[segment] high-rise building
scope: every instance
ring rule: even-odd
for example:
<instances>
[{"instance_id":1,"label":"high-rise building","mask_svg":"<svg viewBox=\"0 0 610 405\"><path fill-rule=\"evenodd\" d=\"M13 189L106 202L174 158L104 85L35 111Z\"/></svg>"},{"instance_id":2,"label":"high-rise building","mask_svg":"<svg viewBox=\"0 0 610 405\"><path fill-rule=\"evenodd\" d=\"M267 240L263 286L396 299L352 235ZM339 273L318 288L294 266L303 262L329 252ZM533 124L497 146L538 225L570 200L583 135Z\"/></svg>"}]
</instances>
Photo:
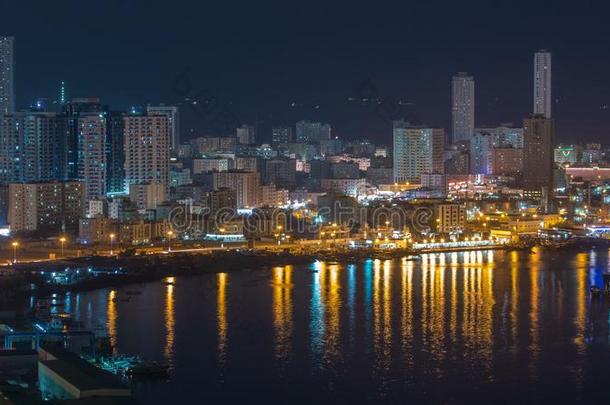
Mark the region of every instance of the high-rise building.
<instances>
[{"instance_id":1,"label":"high-rise building","mask_svg":"<svg viewBox=\"0 0 610 405\"><path fill-rule=\"evenodd\" d=\"M102 114L86 114L79 117L79 133L78 140L79 144L78 163L78 178L83 180L85 188L85 201L95 200L106 196L107 188L107 126L107 118Z\"/></svg>"},{"instance_id":2,"label":"high-rise building","mask_svg":"<svg viewBox=\"0 0 610 405\"><path fill-rule=\"evenodd\" d=\"M124 123L124 117L125 113L118 111L110 111L105 113L106 121L106 145L107 155L106 159L107 169L107 193L115 194L118 193L125 193L125 166Z\"/></svg>"},{"instance_id":3,"label":"high-rise building","mask_svg":"<svg viewBox=\"0 0 610 405\"><path fill-rule=\"evenodd\" d=\"M493 153L493 174L501 176L516 176L522 173L523 165L523 148L502 147L504 148L494 148Z\"/></svg>"},{"instance_id":4,"label":"high-rise building","mask_svg":"<svg viewBox=\"0 0 610 405\"><path fill-rule=\"evenodd\" d=\"M492 174L493 170L493 137L491 134L484 132L478 132L472 135L470 143L470 174Z\"/></svg>"},{"instance_id":5,"label":"high-rise building","mask_svg":"<svg viewBox=\"0 0 610 405\"><path fill-rule=\"evenodd\" d=\"M146 110L148 115L163 115L167 116L168 120L168 126L170 145L170 149L175 150L180 144L180 123L179 108L175 106L169 106L162 105L158 106L147 106Z\"/></svg>"},{"instance_id":6,"label":"high-rise building","mask_svg":"<svg viewBox=\"0 0 610 405\"><path fill-rule=\"evenodd\" d=\"M394 122L393 137L394 182L419 182L422 174L428 174L432 173L443 174L444 170L443 157L445 134L443 128L436 128L413 126L407 122L401 120Z\"/></svg>"},{"instance_id":7,"label":"high-rise building","mask_svg":"<svg viewBox=\"0 0 610 405\"><path fill-rule=\"evenodd\" d=\"M243 125L236 129L236 137L239 144L246 145L251 145L255 143L255 127L248 125Z\"/></svg>"},{"instance_id":8,"label":"high-rise building","mask_svg":"<svg viewBox=\"0 0 610 405\"><path fill-rule=\"evenodd\" d=\"M234 171L220 172L213 173L213 189L218 190L223 188L227 188L236 192L236 204L237 208L252 208L257 206L259 202L258 193L259 195L260 178L260 174L258 173L238 171L232 170Z\"/></svg>"},{"instance_id":9,"label":"high-rise building","mask_svg":"<svg viewBox=\"0 0 610 405\"><path fill-rule=\"evenodd\" d=\"M67 179L78 179L79 141L80 126L79 123L79 117L84 114L103 114L104 108L99 98L95 97L89 97L87 98L76 98L67 103L62 106L62 112L67 122L68 132L65 143L65 147L67 163Z\"/></svg>"},{"instance_id":10,"label":"high-rise building","mask_svg":"<svg viewBox=\"0 0 610 405\"><path fill-rule=\"evenodd\" d=\"M582 157L582 147L579 145L560 145L554 149L554 162L558 164L567 164L572 165L576 164L580 162Z\"/></svg>"},{"instance_id":11,"label":"high-rise building","mask_svg":"<svg viewBox=\"0 0 610 405\"><path fill-rule=\"evenodd\" d=\"M216 157L212 157L208 158L194 159L193 158L192 163L193 174L197 174L209 172L224 171L228 171L230 168L230 161L228 158Z\"/></svg>"},{"instance_id":12,"label":"high-rise building","mask_svg":"<svg viewBox=\"0 0 610 405\"><path fill-rule=\"evenodd\" d=\"M509 147L516 148L523 148L523 129L521 128L515 127L508 123L504 123L497 127L491 127L475 128L475 133L486 133L492 136L494 147L498 147L505 148Z\"/></svg>"},{"instance_id":13,"label":"high-rise building","mask_svg":"<svg viewBox=\"0 0 610 405\"><path fill-rule=\"evenodd\" d=\"M193 156L199 156L203 154L221 152L230 152L235 150L236 142L236 137L199 137L191 140L192 150Z\"/></svg>"},{"instance_id":14,"label":"high-rise building","mask_svg":"<svg viewBox=\"0 0 610 405\"><path fill-rule=\"evenodd\" d=\"M265 178L265 182L275 184L278 188L293 189L296 185L296 159L287 159L278 158L274 159L266 160Z\"/></svg>"},{"instance_id":15,"label":"high-rise building","mask_svg":"<svg viewBox=\"0 0 610 405\"><path fill-rule=\"evenodd\" d=\"M15 113L15 82L14 78L15 70L14 47L14 37L0 36L0 116Z\"/></svg>"},{"instance_id":16,"label":"high-rise building","mask_svg":"<svg viewBox=\"0 0 610 405\"><path fill-rule=\"evenodd\" d=\"M129 198L139 210L150 210L154 209L163 202L164 202L166 194L166 189L165 185L159 182L152 183L147 183L129 184Z\"/></svg>"},{"instance_id":17,"label":"high-rise building","mask_svg":"<svg viewBox=\"0 0 610 405\"><path fill-rule=\"evenodd\" d=\"M162 115L126 115L124 119L125 170L125 176L126 190L131 184L154 183L164 184L166 193L169 189L169 164L170 160L169 145L168 116Z\"/></svg>"},{"instance_id":18,"label":"high-rise building","mask_svg":"<svg viewBox=\"0 0 610 405\"><path fill-rule=\"evenodd\" d=\"M461 72L452 77L452 141L455 142L469 140L474 132L475 124L475 87L474 78L466 73Z\"/></svg>"},{"instance_id":19,"label":"high-rise building","mask_svg":"<svg viewBox=\"0 0 610 405\"><path fill-rule=\"evenodd\" d=\"M552 80L551 72L552 62L551 53L544 50L535 53L534 60L534 114L543 116L546 118L551 118L552 94L551 88Z\"/></svg>"},{"instance_id":20,"label":"high-rise building","mask_svg":"<svg viewBox=\"0 0 610 405\"><path fill-rule=\"evenodd\" d=\"M290 143L294 141L293 134L293 128L286 126L272 127L272 142L273 146L277 146L277 145Z\"/></svg>"},{"instance_id":21,"label":"high-rise building","mask_svg":"<svg viewBox=\"0 0 610 405\"><path fill-rule=\"evenodd\" d=\"M21 182L63 180L67 179L67 166L66 143L68 136L67 122L63 116L48 112L41 112L26 111L0 117L0 139L2 143L0 147L0 181L7 182Z\"/></svg>"},{"instance_id":22,"label":"high-rise building","mask_svg":"<svg viewBox=\"0 0 610 405\"><path fill-rule=\"evenodd\" d=\"M296 138L297 142L301 142L305 143L310 142L318 142L322 140L326 140L330 139L331 135L331 125L318 122L313 122L304 120L297 122L296 127Z\"/></svg>"},{"instance_id":23,"label":"high-rise building","mask_svg":"<svg viewBox=\"0 0 610 405\"><path fill-rule=\"evenodd\" d=\"M534 115L524 120L524 138L523 179L524 189L534 195L539 192L539 196L543 197L547 205L553 192L554 156L554 121L541 115Z\"/></svg>"},{"instance_id":24,"label":"high-rise building","mask_svg":"<svg viewBox=\"0 0 610 405\"><path fill-rule=\"evenodd\" d=\"M19 183L9 185L9 200L8 219L12 232L25 231L52 231L57 232L78 227L79 220L84 214L84 186L82 182L74 181L67 182L53 182Z\"/></svg>"},{"instance_id":25,"label":"high-rise building","mask_svg":"<svg viewBox=\"0 0 610 405\"><path fill-rule=\"evenodd\" d=\"M220 210L231 210L228 212L231 212L237 208L236 203L236 193L235 189L225 188L219 188L208 193L206 197L207 208L208 207L210 211L210 214L213 218Z\"/></svg>"}]
</instances>

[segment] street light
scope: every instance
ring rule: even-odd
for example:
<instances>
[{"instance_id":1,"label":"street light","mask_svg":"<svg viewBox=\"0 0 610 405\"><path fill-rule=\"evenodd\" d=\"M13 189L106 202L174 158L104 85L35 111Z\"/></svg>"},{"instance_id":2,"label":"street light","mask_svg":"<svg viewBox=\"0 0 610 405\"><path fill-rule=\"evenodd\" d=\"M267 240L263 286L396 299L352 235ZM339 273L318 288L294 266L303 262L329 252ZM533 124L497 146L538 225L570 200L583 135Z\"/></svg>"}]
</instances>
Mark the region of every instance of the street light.
<instances>
[{"instance_id":1,"label":"street light","mask_svg":"<svg viewBox=\"0 0 610 405\"><path fill-rule=\"evenodd\" d=\"M221 241L220 248L223 249L224 249L224 237L225 229L224 227L220 227L219 230L221 237Z\"/></svg>"},{"instance_id":2,"label":"street light","mask_svg":"<svg viewBox=\"0 0 610 405\"><path fill-rule=\"evenodd\" d=\"M171 250L171 239L173 235L173 231L169 230L167 233L168 237L168 252L172 251Z\"/></svg>"},{"instance_id":3,"label":"street light","mask_svg":"<svg viewBox=\"0 0 610 405\"><path fill-rule=\"evenodd\" d=\"M65 237L61 237L59 240L61 244L61 256L64 257L64 245L66 241L66 239Z\"/></svg>"},{"instance_id":4,"label":"street light","mask_svg":"<svg viewBox=\"0 0 610 405\"><path fill-rule=\"evenodd\" d=\"M110 256L114 255L113 254L113 243L115 236L114 232L109 235L110 241Z\"/></svg>"},{"instance_id":5,"label":"street light","mask_svg":"<svg viewBox=\"0 0 610 405\"><path fill-rule=\"evenodd\" d=\"M14 264L17 263L17 248L19 245L20 244L16 241L14 241L13 243L12 241L13 253L13 262Z\"/></svg>"}]
</instances>

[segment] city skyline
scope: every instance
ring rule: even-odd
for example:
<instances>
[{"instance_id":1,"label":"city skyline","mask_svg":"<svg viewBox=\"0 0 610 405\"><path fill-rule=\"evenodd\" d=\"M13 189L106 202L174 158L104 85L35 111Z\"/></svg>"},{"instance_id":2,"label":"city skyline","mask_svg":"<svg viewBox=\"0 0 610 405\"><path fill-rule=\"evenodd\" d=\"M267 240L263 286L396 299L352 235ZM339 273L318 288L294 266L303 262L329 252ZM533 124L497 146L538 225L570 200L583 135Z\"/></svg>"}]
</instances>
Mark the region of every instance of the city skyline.
<instances>
[{"instance_id":1,"label":"city skyline","mask_svg":"<svg viewBox=\"0 0 610 405\"><path fill-rule=\"evenodd\" d=\"M85 7L77 1L8 3L0 0L5 14L0 34L0 339L0 403L69 403L89 400L113 403L350 403L604 403L610 369L610 205L610 54L604 51L610 29L605 17L610 7L560 1L553 3L427 1L379 5L298 3L108 0Z\"/></svg>"},{"instance_id":2,"label":"city skyline","mask_svg":"<svg viewBox=\"0 0 610 405\"><path fill-rule=\"evenodd\" d=\"M117 38L113 46L90 54L85 45L68 48L59 41L58 35L71 35L81 24L81 12L67 6L63 14L46 6L33 10L16 7L15 13L39 22L45 12L56 17L56 21L76 21L76 26L67 24L58 32L49 32L46 24L40 24L37 32L30 32L8 22L3 34L16 36L18 107L26 106L36 97L57 98L64 80L68 97L96 95L111 106L122 110L132 104L174 104L189 96L204 95L217 98L243 123L257 123L268 138L272 126L289 124L305 119L332 123L336 135L348 139L368 137L375 141L389 141L392 120L400 118L423 124L451 128L450 95L445 84L455 72L467 71L477 78L477 126L487 126L508 122L519 123L532 112L532 54L541 47L552 51L555 59L553 108L559 140L569 142L579 139L601 141L609 129L607 87L602 75L608 70L609 59L595 46L607 29L603 24L595 24L596 14L587 13L587 23L581 17L588 9L573 9L560 1L552 16L540 22L533 18L540 6L528 5L532 17L525 18L506 5L492 14L488 6L467 4L456 10L448 5L438 10L428 6L401 6L393 14L383 7L366 14L361 9L345 10L343 15L335 6L316 6L290 14L285 9L262 6L260 10L251 10L248 5L230 15L224 6L216 5L208 11L218 18L209 28L199 28L190 18L163 37L152 31L150 44L142 44L133 33L146 32L147 26L130 18L142 3L133 0L101 6L98 17L89 17L87 30L99 25L105 15L118 16L115 29L107 39ZM303 41L307 32L318 38L326 31L305 24L309 16L316 16L321 26L351 20L368 22L365 35L348 25L338 39L331 38L312 48L313 43ZM399 15L416 17L412 24L433 16L448 28L437 33L390 27L380 21L392 22ZM193 127L198 136L207 125L195 108L184 111L185 131ZM188 13L196 14L197 6L178 4L163 14L167 25ZM251 40L227 32L221 26L232 19L250 25ZM286 34L284 39L273 38L267 28L244 18L251 11L263 22L279 24ZM442 36L457 23L449 17L453 13L474 24L461 24L469 28L454 33L449 44ZM382 98L387 104L381 108L376 104L362 102L363 96ZM328 54L334 45L342 52L334 65L329 61ZM186 77L191 84L177 92L175 82ZM66 63L76 63L92 75L68 69ZM505 29L515 28L516 41L507 42ZM585 73L581 61L584 57L596 62ZM354 46L340 45L336 42L351 35ZM156 19L157 4L151 2L150 17ZM49 39L43 48L37 39L42 33ZM481 23L487 28L485 36L477 37ZM266 69L263 60L273 61L275 69ZM222 34L216 37L205 36L207 29ZM516 15L520 23L509 25ZM202 43L196 49L191 45L198 40ZM487 13L484 24L478 17Z\"/></svg>"}]
</instances>

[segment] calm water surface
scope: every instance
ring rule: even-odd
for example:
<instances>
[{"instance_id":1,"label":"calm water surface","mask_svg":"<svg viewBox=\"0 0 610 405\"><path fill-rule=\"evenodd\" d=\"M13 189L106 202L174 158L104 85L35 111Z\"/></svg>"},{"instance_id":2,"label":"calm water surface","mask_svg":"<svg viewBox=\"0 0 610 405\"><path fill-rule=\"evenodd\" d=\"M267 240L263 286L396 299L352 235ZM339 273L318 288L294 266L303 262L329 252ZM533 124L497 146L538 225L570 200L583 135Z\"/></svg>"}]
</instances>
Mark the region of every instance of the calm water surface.
<instances>
[{"instance_id":1,"label":"calm water surface","mask_svg":"<svg viewBox=\"0 0 610 405\"><path fill-rule=\"evenodd\" d=\"M580 252L477 252L424 255L420 262L397 260L372 260L353 265L317 262L308 267L288 266L253 272L223 273L190 278L177 278L174 285L156 283L72 295L68 310L90 327L105 327L119 352L167 362L171 367L171 379L165 382L148 382L133 387L137 398L148 404L177 403L255 403L278 404L318 403L531 403L556 401L560 403L607 401L610 397L609 300L590 298L589 286L601 283L601 276L608 268L609 254L605 251ZM111 299L124 297L126 290L141 289L142 293L126 302Z\"/></svg>"}]
</instances>

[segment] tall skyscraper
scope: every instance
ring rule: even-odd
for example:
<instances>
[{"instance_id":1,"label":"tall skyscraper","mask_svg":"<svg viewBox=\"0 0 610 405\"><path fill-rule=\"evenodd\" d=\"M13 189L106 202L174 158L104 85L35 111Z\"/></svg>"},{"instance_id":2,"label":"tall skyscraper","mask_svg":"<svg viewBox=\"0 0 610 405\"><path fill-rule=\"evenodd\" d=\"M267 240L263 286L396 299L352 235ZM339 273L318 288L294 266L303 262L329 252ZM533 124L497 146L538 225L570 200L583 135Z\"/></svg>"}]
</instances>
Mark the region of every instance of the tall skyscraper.
<instances>
[{"instance_id":1,"label":"tall skyscraper","mask_svg":"<svg viewBox=\"0 0 610 405\"><path fill-rule=\"evenodd\" d=\"M107 193L125 193L125 169L124 165L125 161L124 128L124 119L125 113L118 111L110 111L105 114L107 121L106 125L107 129L106 135L107 155L106 161L107 163Z\"/></svg>"},{"instance_id":2,"label":"tall skyscraper","mask_svg":"<svg viewBox=\"0 0 610 405\"><path fill-rule=\"evenodd\" d=\"M79 134L80 132L79 117L86 114L103 114L104 108L99 98L95 97L88 98L76 98L66 103L62 107L62 112L67 122L69 133L66 138L67 174L67 179L78 179L79 175L78 171L79 149Z\"/></svg>"},{"instance_id":3,"label":"tall skyscraper","mask_svg":"<svg viewBox=\"0 0 610 405\"><path fill-rule=\"evenodd\" d=\"M542 115L533 115L532 117L524 120L523 180L524 190L534 196L541 197L544 203L547 207L553 192L554 183L553 179L554 171L554 123L552 119L547 118Z\"/></svg>"},{"instance_id":4,"label":"tall skyscraper","mask_svg":"<svg viewBox=\"0 0 610 405\"><path fill-rule=\"evenodd\" d=\"M544 50L535 53L534 62L534 114L542 115L546 118L551 118L552 95L551 88L551 64L552 62L551 53Z\"/></svg>"},{"instance_id":5,"label":"tall skyscraper","mask_svg":"<svg viewBox=\"0 0 610 405\"><path fill-rule=\"evenodd\" d=\"M475 87L474 78L466 73L461 72L452 77L452 141L455 142L467 140L473 135L475 126Z\"/></svg>"},{"instance_id":6,"label":"tall skyscraper","mask_svg":"<svg viewBox=\"0 0 610 405\"><path fill-rule=\"evenodd\" d=\"M14 51L14 38L10 37L0 36L0 115L5 115L15 113L15 89L14 72L15 68Z\"/></svg>"},{"instance_id":7,"label":"tall skyscraper","mask_svg":"<svg viewBox=\"0 0 610 405\"><path fill-rule=\"evenodd\" d=\"M413 126L407 122L403 121L395 121L393 130L394 160L394 182L420 182L422 174L443 174L444 170L443 153L444 149L445 131L441 128L434 128Z\"/></svg>"},{"instance_id":8,"label":"tall skyscraper","mask_svg":"<svg viewBox=\"0 0 610 405\"><path fill-rule=\"evenodd\" d=\"M169 191L169 163L170 159L169 144L168 117L164 115L129 115L124 117L125 172L126 190L131 184L160 183L164 185L166 190Z\"/></svg>"},{"instance_id":9,"label":"tall skyscraper","mask_svg":"<svg viewBox=\"0 0 610 405\"><path fill-rule=\"evenodd\" d=\"M148 115L163 115L167 116L168 120L168 125L170 148L174 151L180 144L180 123L179 108L174 106L169 106L161 105L159 106L147 106L146 110Z\"/></svg>"},{"instance_id":10,"label":"tall skyscraper","mask_svg":"<svg viewBox=\"0 0 610 405\"><path fill-rule=\"evenodd\" d=\"M79 135L78 139L79 143L78 164L78 178L84 181L85 189L85 201L88 201L105 197L107 190L107 146L106 142L107 128L107 118L102 114L84 114L79 119Z\"/></svg>"}]
</instances>

